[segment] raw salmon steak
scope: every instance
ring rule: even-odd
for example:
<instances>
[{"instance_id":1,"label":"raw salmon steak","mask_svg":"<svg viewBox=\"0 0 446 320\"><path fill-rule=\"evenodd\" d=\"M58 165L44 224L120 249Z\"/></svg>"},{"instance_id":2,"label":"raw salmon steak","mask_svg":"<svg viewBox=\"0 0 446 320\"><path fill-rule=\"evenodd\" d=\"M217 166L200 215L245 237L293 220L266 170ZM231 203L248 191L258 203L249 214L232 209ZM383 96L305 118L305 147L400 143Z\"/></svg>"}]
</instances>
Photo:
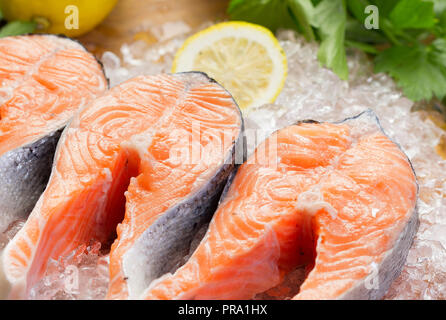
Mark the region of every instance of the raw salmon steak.
<instances>
[{"instance_id":1,"label":"raw salmon steak","mask_svg":"<svg viewBox=\"0 0 446 320\"><path fill-rule=\"evenodd\" d=\"M188 261L173 273L169 273L152 282L141 297L148 299L248 299L280 284L284 276L299 266L306 266L308 273L295 299L378 299L382 297L403 266L418 225L416 205L418 188L415 175L408 159L396 144L383 134L375 115L370 111L340 123L320 123L308 121L279 130L265 140L239 169L213 217L208 230Z\"/></svg>"},{"instance_id":2,"label":"raw salmon steak","mask_svg":"<svg viewBox=\"0 0 446 320\"><path fill-rule=\"evenodd\" d=\"M81 245L94 240L105 242L117 236L110 253L110 298L138 297L151 281L171 270L183 258L197 229L210 220L228 176L235 168L237 151L242 141L243 123L239 109L229 93L214 81L201 73L184 73L180 74L137 77L111 89L108 93L97 99L79 112L64 131L57 148L54 166L48 185L30 215L25 225L6 247L1 261L6 279L11 287L9 298L26 298L35 283L41 279L51 258L55 260L68 254Z\"/></svg>"},{"instance_id":3,"label":"raw salmon steak","mask_svg":"<svg viewBox=\"0 0 446 320\"><path fill-rule=\"evenodd\" d=\"M26 218L34 206L38 198L43 191L50 175L54 154L62 129L78 109L87 104L106 90L108 85L101 66L80 44L67 38L50 35L30 35L28 36L7 37L0 39L0 232L4 231L14 220Z\"/></svg>"}]
</instances>

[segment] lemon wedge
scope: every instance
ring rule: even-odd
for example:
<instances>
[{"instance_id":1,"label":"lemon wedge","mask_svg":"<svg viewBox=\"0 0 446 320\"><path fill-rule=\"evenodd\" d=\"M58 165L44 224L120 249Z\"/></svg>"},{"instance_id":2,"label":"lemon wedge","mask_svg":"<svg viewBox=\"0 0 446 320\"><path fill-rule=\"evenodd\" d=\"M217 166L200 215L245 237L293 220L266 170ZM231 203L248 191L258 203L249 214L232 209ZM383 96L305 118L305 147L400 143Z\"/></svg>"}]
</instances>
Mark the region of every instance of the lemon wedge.
<instances>
[{"instance_id":1,"label":"lemon wedge","mask_svg":"<svg viewBox=\"0 0 446 320\"><path fill-rule=\"evenodd\" d=\"M287 61L283 50L274 35L267 29L259 25L243 22L234 21L219 23L195 34L186 40L182 47L177 52L173 63L172 72L199 71L204 72L221 84L231 93L242 110L246 113L253 107L274 101L282 89L287 75Z\"/></svg>"}]
</instances>

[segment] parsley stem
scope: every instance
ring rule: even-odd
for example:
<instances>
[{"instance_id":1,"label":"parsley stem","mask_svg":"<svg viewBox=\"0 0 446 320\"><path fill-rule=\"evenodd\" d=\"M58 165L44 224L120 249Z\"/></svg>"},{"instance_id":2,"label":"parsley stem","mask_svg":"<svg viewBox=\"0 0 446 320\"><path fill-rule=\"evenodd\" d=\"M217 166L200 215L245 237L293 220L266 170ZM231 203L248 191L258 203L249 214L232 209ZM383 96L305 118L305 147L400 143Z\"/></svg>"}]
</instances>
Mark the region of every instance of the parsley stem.
<instances>
[{"instance_id":1,"label":"parsley stem","mask_svg":"<svg viewBox=\"0 0 446 320\"><path fill-rule=\"evenodd\" d=\"M391 26L389 21L387 19L383 19L381 26L381 28L384 33L394 45L400 46L402 45L400 41L396 38L391 30Z\"/></svg>"},{"instance_id":2,"label":"parsley stem","mask_svg":"<svg viewBox=\"0 0 446 320\"><path fill-rule=\"evenodd\" d=\"M418 41L406 33L404 32L399 32L398 35L404 39L411 43L415 43Z\"/></svg>"},{"instance_id":3,"label":"parsley stem","mask_svg":"<svg viewBox=\"0 0 446 320\"><path fill-rule=\"evenodd\" d=\"M367 44L355 41L347 40L345 40L345 43L346 47L359 49L367 53L375 55L379 53L379 52L374 46Z\"/></svg>"}]
</instances>

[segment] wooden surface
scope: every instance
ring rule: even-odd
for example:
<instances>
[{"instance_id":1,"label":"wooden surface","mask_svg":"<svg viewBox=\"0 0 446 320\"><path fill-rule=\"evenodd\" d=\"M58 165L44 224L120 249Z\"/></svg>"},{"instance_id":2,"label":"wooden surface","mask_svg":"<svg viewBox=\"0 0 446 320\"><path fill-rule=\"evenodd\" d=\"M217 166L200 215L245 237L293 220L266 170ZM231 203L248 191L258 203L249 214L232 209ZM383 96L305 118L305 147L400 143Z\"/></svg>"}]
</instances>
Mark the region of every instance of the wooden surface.
<instances>
[{"instance_id":1,"label":"wooden surface","mask_svg":"<svg viewBox=\"0 0 446 320\"><path fill-rule=\"evenodd\" d=\"M107 18L94 30L78 39L91 51L97 54L99 54L106 50L112 51L118 54L120 46L124 43L132 41L136 39L143 39L147 41L157 41L150 32L150 29L167 22L183 21L192 27L196 27L208 21L216 21L224 19L228 0L119 0L116 6Z\"/></svg>"}]
</instances>

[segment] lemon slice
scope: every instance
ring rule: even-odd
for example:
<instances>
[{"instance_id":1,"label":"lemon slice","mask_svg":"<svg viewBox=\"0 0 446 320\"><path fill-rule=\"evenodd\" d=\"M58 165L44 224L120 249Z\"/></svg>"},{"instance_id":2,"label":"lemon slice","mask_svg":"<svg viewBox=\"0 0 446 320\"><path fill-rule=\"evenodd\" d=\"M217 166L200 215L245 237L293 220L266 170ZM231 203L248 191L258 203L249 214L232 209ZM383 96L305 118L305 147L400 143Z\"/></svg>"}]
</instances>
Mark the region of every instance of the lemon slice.
<instances>
[{"instance_id":1,"label":"lemon slice","mask_svg":"<svg viewBox=\"0 0 446 320\"><path fill-rule=\"evenodd\" d=\"M287 75L287 61L283 50L274 35L267 29L259 25L243 22L234 21L217 24L199 32L187 39L176 55L173 63L172 72L201 71L206 73L226 88L232 95L242 110L247 111L253 107L274 101L282 89Z\"/></svg>"}]
</instances>

